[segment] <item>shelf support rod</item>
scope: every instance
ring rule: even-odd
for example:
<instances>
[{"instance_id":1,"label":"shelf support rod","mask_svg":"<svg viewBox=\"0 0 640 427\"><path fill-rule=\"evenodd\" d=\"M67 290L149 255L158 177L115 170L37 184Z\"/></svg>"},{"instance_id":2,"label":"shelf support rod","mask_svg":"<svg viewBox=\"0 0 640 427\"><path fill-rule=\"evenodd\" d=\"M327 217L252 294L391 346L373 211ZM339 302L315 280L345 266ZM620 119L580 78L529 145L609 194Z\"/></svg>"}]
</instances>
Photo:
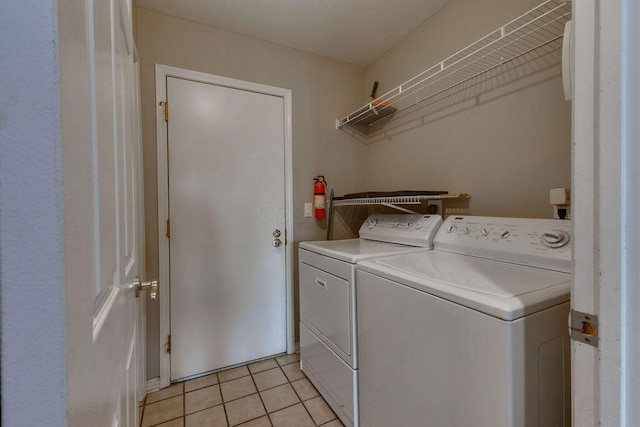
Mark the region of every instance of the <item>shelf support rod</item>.
<instances>
[{"instance_id":1,"label":"shelf support rod","mask_svg":"<svg viewBox=\"0 0 640 427\"><path fill-rule=\"evenodd\" d=\"M394 204L388 203L381 203L381 205L387 207L395 209L406 213L413 214L417 214L417 212L404 208L401 207Z\"/></svg>"}]
</instances>

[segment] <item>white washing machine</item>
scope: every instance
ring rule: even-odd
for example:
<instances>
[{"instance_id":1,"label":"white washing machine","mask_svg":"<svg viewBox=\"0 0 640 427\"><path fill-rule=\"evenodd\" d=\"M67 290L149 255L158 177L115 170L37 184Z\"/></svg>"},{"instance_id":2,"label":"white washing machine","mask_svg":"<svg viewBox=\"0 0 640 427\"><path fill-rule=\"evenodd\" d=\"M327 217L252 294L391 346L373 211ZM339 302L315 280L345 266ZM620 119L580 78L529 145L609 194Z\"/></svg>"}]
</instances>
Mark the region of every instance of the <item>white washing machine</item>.
<instances>
[{"instance_id":1,"label":"white washing machine","mask_svg":"<svg viewBox=\"0 0 640 427\"><path fill-rule=\"evenodd\" d=\"M330 241L301 242L299 253L300 324L301 368L347 427L358 426L358 373L355 279L355 264L362 260L429 250L433 247L433 239L442 222L441 217L435 215L401 214L390 215L374 214L367 219L359 231L360 239L354 239Z\"/></svg>"},{"instance_id":2,"label":"white washing machine","mask_svg":"<svg viewBox=\"0 0 640 427\"><path fill-rule=\"evenodd\" d=\"M478 217L448 217L436 235L434 251L409 254L361 262L356 269L357 290L360 427L534 427L570 426L570 359L567 320L569 311L571 255L569 221Z\"/></svg>"}]
</instances>

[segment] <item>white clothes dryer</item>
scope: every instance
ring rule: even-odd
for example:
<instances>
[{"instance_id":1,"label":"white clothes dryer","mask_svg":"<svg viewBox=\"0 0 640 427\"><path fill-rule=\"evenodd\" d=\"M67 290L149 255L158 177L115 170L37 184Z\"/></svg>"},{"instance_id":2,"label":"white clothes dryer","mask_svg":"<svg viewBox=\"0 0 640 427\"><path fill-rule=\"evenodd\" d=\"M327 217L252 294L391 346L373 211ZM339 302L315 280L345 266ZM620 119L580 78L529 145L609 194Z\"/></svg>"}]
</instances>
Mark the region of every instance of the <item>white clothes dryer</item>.
<instances>
[{"instance_id":1,"label":"white clothes dryer","mask_svg":"<svg viewBox=\"0 0 640 427\"><path fill-rule=\"evenodd\" d=\"M479 217L448 217L438 232L433 251L402 255L362 262L356 267L358 328L360 426L365 427L535 427L570 426L570 359L567 320L569 310L571 258L570 237L571 225L570 221Z\"/></svg>"},{"instance_id":2,"label":"white clothes dryer","mask_svg":"<svg viewBox=\"0 0 640 427\"><path fill-rule=\"evenodd\" d=\"M355 264L363 260L430 250L433 246L433 240L442 220L440 216L413 214L374 214L367 219L359 230L360 238L331 241L301 242L299 252L300 325L301 368L342 421L347 427L358 426L358 373L355 279Z\"/></svg>"}]
</instances>

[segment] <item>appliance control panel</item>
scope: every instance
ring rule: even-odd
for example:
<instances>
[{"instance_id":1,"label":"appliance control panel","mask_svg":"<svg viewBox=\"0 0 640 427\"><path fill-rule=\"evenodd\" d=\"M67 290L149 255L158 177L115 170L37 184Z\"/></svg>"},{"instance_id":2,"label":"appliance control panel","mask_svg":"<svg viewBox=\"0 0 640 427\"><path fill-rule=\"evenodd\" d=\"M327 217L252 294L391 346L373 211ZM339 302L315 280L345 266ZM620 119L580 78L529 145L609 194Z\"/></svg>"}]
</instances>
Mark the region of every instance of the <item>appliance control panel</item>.
<instances>
[{"instance_id":1,"label":"appliance control panel","mask_svg":"<svg viewBox=\"0 0 640 427\"><path fill-rule=\"evenodd\" d=\"M432 248L435 236L443 221L439 215L416 214L372 214L364 222L359 231L360 238L423 247Z\"/></svg>"},{"instance_id":2,"label":"appliance control panel","mask_svg":"<svg viewBox=\"0 0 640 427\"><path fill-rule=\"evenodd\" d=\"M566 272L571 272L571 221L567 220L461 216L450 216L443 224L435 240L435 249L469 255Z\"/></svg>"}]
</instances>

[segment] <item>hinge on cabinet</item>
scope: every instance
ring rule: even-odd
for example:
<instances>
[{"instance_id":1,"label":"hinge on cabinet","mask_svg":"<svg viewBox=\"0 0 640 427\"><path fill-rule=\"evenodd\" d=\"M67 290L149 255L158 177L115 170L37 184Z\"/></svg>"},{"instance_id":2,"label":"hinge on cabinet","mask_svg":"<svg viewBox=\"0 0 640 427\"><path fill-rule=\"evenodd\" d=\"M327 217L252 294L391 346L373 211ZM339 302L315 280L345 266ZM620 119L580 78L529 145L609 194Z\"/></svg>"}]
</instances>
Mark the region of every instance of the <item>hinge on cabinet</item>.
<instances>
[{"instance_id":1,"label":"hinge on cabinet","mask_svg":"<svg viewBox=\"0 0 640 427\"><path fill-rule=\"evenodd\" d=\"M165 234L168 239L170 236L170 219L167 219L166 222L166 232Z\"/></svg>"},{"instance_id":2,"label":"hinge on cabinet","mask_svg":"<svg viewBox=\"0 0 640 427\"><path fill-rule=\"evenodd\" d=\"M159 104L159 105L164 107L164 118L167 123L168 121L168 103L165 101L161 101Z\"/></svg>"},{"instance_id":3,"label":"hinge on cabinet","mask_svg":"<svg viewBox=\"0 0 640 427\"><path fill-rule=\"evenodd\" d=\"M570 331L571 339L577 341L590 345L597 348L598 346L598 316L580 312L579 311L571 310L570 317L570 323L569 327Z\"/></svg>"},{"instance_id":4,"label":"hinge on cabinet","mask_svg":"<svg viewBox=\"0 0 640 427\"><path fill-rule=\"evenodd\" d=\"M168 335L167 341L165 345L165 349L167 353L171 353L171 335Z\"/></svg>"}]
</instances>

